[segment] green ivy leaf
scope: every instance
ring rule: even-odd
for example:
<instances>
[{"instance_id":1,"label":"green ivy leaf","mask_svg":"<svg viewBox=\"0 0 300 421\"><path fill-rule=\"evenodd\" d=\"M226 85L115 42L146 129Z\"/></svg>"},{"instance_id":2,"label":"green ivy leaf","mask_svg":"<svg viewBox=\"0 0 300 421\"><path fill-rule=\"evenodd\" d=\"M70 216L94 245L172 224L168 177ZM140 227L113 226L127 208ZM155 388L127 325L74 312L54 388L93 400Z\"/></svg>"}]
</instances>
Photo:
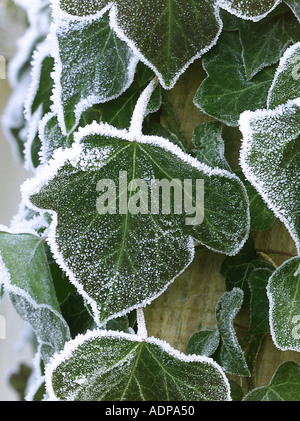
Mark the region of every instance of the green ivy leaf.
<instances>
[{"instance_id":1,"label":"green ivy leaf","mask_svg":"<svg viewBox=\"0 0 300 421\"><path fill-rule=\"evenodd\" d=\"M71 337L74 338L79 334L86 333L87 330L95 328L95 323L91 315L85 305L82 298L79 294L73 292L69 293L65 300L60 304L61 311L65 320L68 324L71 333Z\"/></svg>"},{"instance_id":2,"label":"green ivy leaf","mask_svg":"<svg viewBox=\"0 0 300 421\"><path fill-rule=\"evenodd\" d=\"M252 271L250 275L248 280L251 292L250 313L250 321L249 332L253 334L261 334L266 333L270 331L269 320L269 302L267 294L267 289L268 281L274 270L267 268L259 268Z\"/></svg>"},{"instance_id":3,"label":"green ivy leaf","mask_svg":"<svg viewBox=\"0 0 300 421\"><path fill-rule=\"evenodd\" d=\"M113 126L120 129L129 128L133 112L138 99L142 92L148 84L154 78L154 73L142 63L140 62L137 66L134 80L130 87L119 97L102 105L102 116L101 121L108 123ZM161 89L159 84L154 91L149 102L146 114L158 111L161 105Z\"/></svg>"},{"instance_id":4,"label":"green ivy leaf","mask_svg":"<svg viewBox=\"0 0 300 421\"><path fill-rule=\"evenodd\" d=\"M44 249L44 241L32 234L15 234L1 230L0 235L0 253L1 283L19 315L30 324L36 335L40 346L40 351L45 363L47 363L52 355L62 349L66 341L70 339L69 327L63 318L56 297L54 287Z\"/></svg>"},{"instance_id":5,"label":"green ivy leaf","mask_svg":"<svg viewBox=\"0 0 300 421\"><path fill-rule=\"evenodd\" d=\"M223 32L220 37L217 44L212 50L207 53L203 59L203 66L208 76L202 83L196 93L193 103L205 113L216 118L229 126L237 126L240 114L246 110L255 110L259 107L265 107L266 105L268 92L274 77L275 67L269 67L264 69L249 81L247 79L242 58L242 49L239 37L238 32Z\"/></svg>"},{"instance_id":6,"label":"green ivy leaf","mask_svg":"<svg viewBox=\"0 0 300 421\"><path fill-rule=\"evenodd\" d=\"M291 9L294 13L300 23L300 5L298 0L285 0L285 2Z\"/></svg>"},{"instance_id":7,"label":"green ivy leaf","mask_svg":"<svg viewBox=\"0 0 300 421\"><path fill-rule=\"evenodd\" d=\"M267 205L263 199L254 187L250 183L245 177L241 170L234 171L243 182L245 186L249 198L250 214L251 223L250 227L251 231L261 231L270 229L275 222L276 218L273 212Z\"/></svg>"},{"instance_id":8,"label":"green ivy leaf","mask_svg":"<svg viewBox=\"0 0 300 421\"><path fill-rule=\"evenodd\" d=\"M276 346L282 350L300 350L300 257L295 257L283 263L273 274L269 279L268 290L268 295L270 303L270 324L272 337Z\"/></svg>"},{"instance_id":9,"label":"green ivy leaf","mask_svg":"<svg viewBox=\"0 0 300 421\"><path fill-rule=\"evenodd\" d=\"M175 0L171 2L146 0L142 2L134 2L130 0L105 0L93 1L88 3L82 0L60 0L60 7L69 14L83 16L93 14L111 8L110 14L111 18L110 23L119 36L126 41L142 61L153 69L164 88L168 89L173 87L178 78L193 61L205 53L215 42L221 30L218 5L216 0L211 1Z\"/></svg>"},{"instance_id":10,"label":"green ivy leaf","mask_svg":"<svg viewBox=\"0 0 300 421\"><path fill-rule=\"evenodd\" d=\"M223 0L219 0L219 5L226 10L234 15L244 19L249 19L253 21L257 21L263 18L281 2L281 0Z\"/></svg>"},{"instance_id":11,"label":"green ivy leaf","mask_svg":"<svg viewBox=\"0 0 300 421\"><path fill-rule=\"evenodd\" d=\"M66 134L73 130L79 122L82 111L95 104L102 103L117 97L129 87L132 82L137 61L131 50L124 41L119 39L109 25L109 18L107 13L102 16L84 20L68 19L57 14L54 19L56 23L52 30L52 36L56 40L57 48L53 53L55 60L55 69L54 76L55 86L53 98L54 105L57 112L62 131Z\"/></svg>"},{"instance_id":12,"label":"green ivy leaf","mask_svg":"<svg viewBox=\"0 0 300 421\"><path fill-rule=\"evenodd\" d=\"M263 259L258 256L254 247L254 242L251 236L249 238L240 252L234 256L227 256L224 260L221 267L220 272L225 278L226 285L226 289L229 291L235 287L242 289L244 293L244 301L248 303L250 299L249 278L252 272L253 271L259 268L271 268L270 263Z\"/></svg>"},{"instance_id":13,"label":"green ivy leaf","mask_svg":"<svg viewBox=\"0 0 300 421\"><path fill-rule=\"evenodd\" d=\"M31 205L52 211L53 217L51 240L53 253L66 270L70 279L91 301L95 314L99 313L100 322L133 308L148 303L165 289L170 282L189 265L194 253L192 237L211 249L228 254L236 254L249 234L249 212L246 192L238 177L223 170L211 169L191 157L165 139L118 130L110 126L95 123L79 132L71 149L57 151L56 158L34 179L26 184L25 191L30 194ZM136 179L141 180L148 194L151 187L151 179L171 181L175 179L182 193L184 180L193 180L193 196L195 204L196 179L204 180L205 214L201 224L203 207L198 204L193 211L193 217L197 209L198 222L188 220L184 202L188 190L184 187L182 196L183 212L179 213L173 209L174 191L170 197L171 207L169 212L158 209L159 213L153 212L150 198L141 197L135 187L131 193L127 191L127 184ZM102 195L97 190L98 181L111 179L117 189L125 192L112 213L99 214L96 205ZM127 170L127 180L120 181L120 174ZM129 202L133 207L133 211L129 210Z\"/></svg>"},{"instance_id":14,"label":"green ivy leaf","mask_svg":"<svg viewBox=\"0 0 300 421\"><path fill-rule=\"evenodd\" d=\"M288 361L281 364L278 368L271 380L269 386L265 387L258 388L251 391L244 397L243 401L291 401L300 402L300 396L299 392L300 388L300 369L299 365L292 361Z\"/></svg>"},{"instance_id":15,"label":"green ivy leaf","mask_svg":"<svg viewBox=\"0 0 300 421\"><path fill-rule=\"evenodd\" d=\"M216 308L216 316L221 340L220 347L214 357L225 371L231 374L235 374L241 376L251 376L245 360L244 354L239 344L235 331L233 323L235 317L241 308L243 301L243 291L238 288L234 288L232 291L224 293L218 302Z\"/></svg>"},{"instance_id":16,"label":"green ivy leaf","mask_svg":"<svg viewBox=\"0 0 300 421\"><path fill-rule=\"evenodd\" d=\"M92 401L215 401L230 400L229 393L229 384L224 374L218 365L206 357L194 356L187 356L173 349L166 343L154 338L142 339L136 335L131 335L109 331L93 331L69 343L65 350L54 359L46 368L47 390L51 400Z\"/></svg>"},{"instance_id":17,"label":"green ivy leaf","mask_svg":"<svg viewBox=\"0 0 300 421\"><path fill-rule=\"evenodd\" d=\"M196 148L195 156L200 162L204 163L213 168L218 167L216 168L224 169L228 171L232 171L230 167L224 156L224 141L222 137L222 127L221 123L217 122L207 122L209 123L202 124L195 128L193 132L192 139L193 144Z\"/></svg>"},{"instance_id":18,"label":"green ivy leaf","mask_svg":"<svg viewBox=\"0 0 300 421\"><path fill-rule=\"evenodd\" d=\"M300 128L300 102L298 98L273 110L259 110L255 112L246 112L241 115L240 122L240 129L243 135L243 141L240 156L240 162L244 173L249 182L253 185L274 213L285 225L295 242L297 249L300 250L300 176L299 172L300 164L299 142Z\"/></svg>"},{"instance_id":19,"label":"green ivy leaf","mask_svg":"<svg viewBox=\"0 0 300 421\"><path fill-rule=\"evenodd\" d=\"M286 50L286 51L281 59L268 95L268 108L273 109L282 104L284 104L290 100L296 99L300 97L300 85L299 81L300 77L300 42L298 42Z\"/></svg>"},{"instance_id":20,"label":"green ivy leaf","mask_svg":"<svg viewBox=\"0 0 300 421\"><path fill-rule=\"evenodd\" d=\"M207 330L200 331L191 336L187 344L186 350L188 354L203 355L209 357L213 355L219 346L220 338L219 332L217 326L213 331Z\"/></svg>"},{"instance_id":21,"label":"green ivy leaf","mask_svg":"<svg viewBox=\"0 0 300 421\"><path fill-rule=\"evenodd\" d=\"M273 16L268 17L259 22L255 23L247 21L242 21L239 27L241 41L243 49L243 59L245 66L247 79L249 80L263 68L277 63L286 49L289 45L300 40L300 29L299 22L289 10L288 12Z\"/></svg>"}]
</instances>

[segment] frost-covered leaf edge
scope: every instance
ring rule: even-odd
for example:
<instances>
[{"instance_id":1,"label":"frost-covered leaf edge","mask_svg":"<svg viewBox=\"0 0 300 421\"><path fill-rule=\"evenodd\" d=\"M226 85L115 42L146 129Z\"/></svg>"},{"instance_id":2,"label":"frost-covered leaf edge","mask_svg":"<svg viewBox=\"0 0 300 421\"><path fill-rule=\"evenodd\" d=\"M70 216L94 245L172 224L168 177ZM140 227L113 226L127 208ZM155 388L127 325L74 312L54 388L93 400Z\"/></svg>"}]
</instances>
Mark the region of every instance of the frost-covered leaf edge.
<instances>
[{"instance_id":1,"label":"frost-covered leaf edge","mask_svg":"<svg viewBox=\"0 0 300 421\"><path fill-rule=\"evenodd\" d=\"M190 59L182 69L178 73L174 78L171 83L167 86L164 81L162 75L150 61L146 59L142 53L139 50L135 43L126 36L123 31L118 24L117 19L117 6L115 6L113 1L111 1L100 11L93 15L88 15L84 17L76 17L81 20L93 17L93 18L97 15L98 17L110 9L110 25L120 39L126 42L129 47L134 52L135 56L147 66L155 73L158 78L161 85L164 89L168 90L173 88L179 78L187 69L194 61L200 58L215 45L222 31L223 23L220 17L219 12L219 6L217 0L214 5L215 15L216 20L219 25L219 31L214 40L210 45L203 49ZM58 13L62 16L69 17L73 16L60 8L60 0L51 0L54 13Z\"/></svg>"},{"instance_id":2,"label":"frost-covered leaf edge","mask_svg":"<svg viewBox=\"0 0 300 421\"><path fill-rule=\"evenodd\" d=\"M41 210L31 203L30 196L36 193L48 182L55 177L60 168L68 161L77 160L84 148L80 143L85 136L92 135L103 135L128 140L134 142L138 134L139 142L157 145L173 153L178 157L192 166L209 175L224 175L230 179L235 179L240 185L244 193L246 202L249 206L248 196L244 185L238 177L233 173L226 170L215 168L211 168L189 155L185 153L176 145L164 138L156 136L148 136L142 135L134 125L129 131L117 129L106 123L97 123L95 122L80 129L74 135L74 142L71 148L67 148L63 150L59 148L54 152L53 157L49 162L39 168L36 173L34 178L26 180L21 187L22 196L25 204L31 209L41 213ZM52 215L52 221L48 229L48 234L47 241L55 259L58 264L66 273L71 282L91 306L96 324L100 327L99 322L99 311L97 308L97 303L87 295L80 284L77 280L75 275L67 266L55 240L55 235L57 223L57 213L51 210L42 210L42 213L46 212ZM148 305L165 291L168 287L190 264L193 260L195 251L193 238L190 235L189 240L190 260L186 267L165 285L165 288L159 293L133 306L115 314L106 319L103 323L104 324L109 320L123 315L135 309ZM239 245L240 246L228 255L234 255L242 248L248 237L250 232L250 214L248 205L247 220L247 229L244 238ZM217 250L211 248L212 252Z\"/></svg>"},{"instance_id":3,"label":"frost-covered leaf edge","mask_svg":"<svg viewBox=\"0 0 300 421\"><path fill-rule=\"evenodd\" d=\"M4 263L0 253L0 272L1 276L0 283L0 288L3 286L5 294L7 294L10 299L10 294L14 294L17 296L24 297L27 301L34 308L43 308L47 309L55 315L62 323L65 327L67 332L69 332L69 327L66 322L62 315L57 311L49 306L45 304L37 304L31 296L20 288L16 286L11 284L11 278L8 270ZM20 235L25 234L29 234L34 236L38 238L36 232L32 229L28 229L27 231L21 232L17 229L7 227L3 225L0 225L0 232L4 232L10 234ZM41 355L41 350L43 343L38 340L38 354Z\"/></svg>"},{"instance_id":4,"label":"frost-covered leaf edge","mask_svg":"<svg viewBox=\"0 0 300 421\"><path fill-rule=\"evenodd\" d=\"M251 170L247 162L247 154L252 145L252 130L250 127L250 119L257 116L261 117L273 115L277 113L283 113L283 108L287 109L294 106L300 107L300 98L289 101L286 104L280 105L273 110L263 109L257 110L253 112L251 111L245 111L240 115L239 124L240 131L243 135L242 143L240 153L239 161L244 174L248 180L255 188L259 193L267 205L274 213L277 218L284 224L294 241L297 249L298 254L300 254L300 243L297 234L290 225L289 221L277 210L277 206L270 201L268 197L268 192L265 191L261 185L260 181L251 173Z\"/></svg>"},{"instance_id":5,"label":"frost-covered leaf edge","mask_svg":"<svg viewBox=\"0 0 300 421\"><path fill-rule=\"evenodd\" d=\"M70 357L77 348L85 342L93 339L107 337L113 337L117 339L125 339L134 342L144 342L159 346L164 351L183 362L200 362L209 364L217 370L220 374L228 391L226 400L231 401L229 381L221 367L209 357L193 355L187 355L175 349L165 341L154 337L147 337L146 339L136 334L130 334L108 330L94 329L96 330L88 331L85 335L80 334L74 339L66 343L64 349L59 353L54 354L45 368L45 374L46 388L48 395L48 401L56 401L60 400L56 396L52 386L51 378L54 371L60 364Z\"/></svg>"},{"instance_id":6,"label":"frost-covered leaf edge","mask_svg":"<svg viewBox=\"0 0 300 421\"><path fill-rule=\"evenodd\" d=\"M79 24L92 22L99 19L109 10L110 6L109 5L96 14L82 18L72 16L60 9L58 0L52 0L53 16L53 21L50 27L50 32L48 36L48 40L50 45L51 55L55 60L54 69L52 76L54 81L54 85L52 95L53 106L52 109L57 115L60 126L63 134L67 135L64 118L63 106L61 98L61 93L63 89L60 81L62 70L62 62L60 56L60 51L56 33L62 25L65 25L70 22ZM71 131L75 129L79 122L82 112L93 105L99 103L103 103L115 99L128 89L128 87L132 84L134 77L137 64L139 60L136 54L133 53L128 68L127 83L124 85L122 90L116 95L109 97L104 100L101 96L96 95L92 93L86 98L81 99L79 103L75 107L74 112L76 121L72 130Z\"/></svg>"}]
</instances>

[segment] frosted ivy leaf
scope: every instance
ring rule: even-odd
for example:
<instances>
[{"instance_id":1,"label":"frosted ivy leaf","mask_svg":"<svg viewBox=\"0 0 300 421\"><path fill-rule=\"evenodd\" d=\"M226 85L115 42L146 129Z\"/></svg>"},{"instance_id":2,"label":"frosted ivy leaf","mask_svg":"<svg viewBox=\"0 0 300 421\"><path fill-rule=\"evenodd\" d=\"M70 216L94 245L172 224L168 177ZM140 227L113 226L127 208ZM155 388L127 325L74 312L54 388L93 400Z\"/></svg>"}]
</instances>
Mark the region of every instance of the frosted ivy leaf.
<instances>
[{"instance_id":1,"label":"frosted ivy leaf","mask_svg":"<svg viewBox=\"0 0 300 421\"><path fill-rule=\"evenodd\" d=\"M300 265L300 257L295 257L283 263L270 277L267 289L270 305L270 327L273 341L278 348L282 350L293 350L300 351Z\"/></svg>"},{"instance_id":2,"label":"frosted ivy leaf","mask_svg":"<svg viewBox=\"0 0 300 421\"><path fill-rule=\"evenodd\" d=\"M281 59L268 95L268 108L272 109L282 104L284 104L289 100L293 100L300 97L300 42L299 42L288 48Z\"/></svg>"},{"instance_id":3,"label":"frosted ivy leaf","mask_svg":"<svg viewBox=\"0 0 300 421\"><path fill-rule=\"evenodd\" d=\"M217 0L185 0L161 1L145 0L141 3L130 0L100 0L87 3L82 0L60 0L60 7L70 14L82 16L93 14L110 8L110 24L120 38L125 40L142 61L153 69L165 89L172 88L179 77L193 61L203 55L216 41L220 33L222 24L219 15Z\"/></svg>"},{"instance_id":4,"label":"frosted ivy leaf","mask_svg":"<svg viewBox=\"0 0 300 421\"><path fill-rule=\"evenodd\" d=\"M187 344L186 350L188 354L193 354L205 356L209 357L212 356L217 349L219 345L220 341L220 335L217 327L212 331L208 330L204 330L197 332L191 336Z\"/></svg>"},{"instance_id":5,"label":"frosted ivy leaf","mask_svg":"<svg viewBox=\"0 0 300 421\"><path fill-rule=\"evenodd\" d=\"M237 176L224 170L210 168L188 155L164 138L139 134L124 130L120 131L106 124L92 124L77 132L72 148L55 152L53 161L42 169L40 175L24 184L24 197L30 196L29 206L47 210L53 214L53 221L49 240L56 259L68 273L70 279L91 304L97 321L101 323L139 306L147 304L163 292L172 281L190 264L194 254L193 238L215 251L230 254L236 254L249 235L249 211L246 190ZM105 191L97 187L100 180L110 180L109 184L118 197L110 211L98 212L97 207L105 198ZM169 198L162 209L159 197L152 193L151 185L166 180L167 187L174 183L174 189L161 191L159 194ZM204 194L205 210L203 214L201 190ZM189 201L195 207L189 212ZM190 180L190 189L184 180ZM200 187L202 180L204 184L204 192Z\"/></svg>"},{"instance_id":6,"label":"frosted ivy leaf","mask_svg":"<svg viewBox=\"0 0 300 421\"><path fill-rule=\"evenodd\" d=\"M267 95L274 77L275 69L274 65L263 69L249 81L246 76L244 65L242 58L242 48L238 32L225 31L221 35L216 46L212 50L207 53L203 59L203 66L207 74L207 78L202 82L194 98L194 104L203 112L221 121L230 126L237 126L240 115L244 110L256 110L257 108L266 106Z\"/></svg>"},{"instance_id":7,"label":"frosted ivy leaf","mask_svg":"<svg viewBox=\"0 0 300 421\"><path fill-rule=\"evenodd\" d=\"M262 69L273 64L277 63L288 46L300 40L300 27L299 23L291 11L287 7L287 12L271 15L259 22L242 21L239 25L239 32L241 41L243 48L243 57L247 78L249 80Z\"/></svg>"},{"instance_id":8,"label":"frosted ivy leaf","mask_svg":"<svg viewBox=\"0 0 300 421\"><path fill-rule=\"evenodd\" d=\"M52 279L46 258L44 248L44 240L37 236L29 233L14 233L1 229L0 236L0 271L1 283L19 315L30 324L37 337L44 363L47 363L52 355L62 349L64 345L70 338L70 334L68 326L62 316L57 301Z\"/></svg>"},{"instance_id":9,"label":"frosted ivy leaf","mask_svg":"<svg viewBox=\"0 0 300 421\"><path fill-rule=\"evenodd\" d=\"M300 23L300 4L298 0L285 0L285 3L288 4L288 5L294 13Z\"/></svg>"},{"instance_id":10,"label":"frosted ivy leaf","mask_svg":"<svg viewBox=\"0 0 300 421\"><path fill-rule=\"evenodd\" d=\"M300 400L300 396L299 392L300 386L300 369L299 365L292 361L288 361L281 364L273 376L271 380L269 385L265 387L261 387L251 390L243 399L243 401L269 401L276 402L274 401L299 402Z\"/></svg>"},{"instance_id":11,"label":"frosted ivy leaf","mask_svg":"<svg viewBox=\"0 0 300 421\"><path fill-rule=\"evenodd\" d=\"M192 141L196 149L196 156L199 161L204 163L213 168L217 167L228 171L232 171L228 163L225 158L224 153L225 148L224 145L224 141L222 137L222 127L221 123L217 122L208 122L200 125L194 129L192 137Z\"/></svg>"},{"instance_id":12,"label":"frosted ivy leaf","mask_svg":"<svg viewBox=\"0 0 300 421\"><path fill-rule=\"evenodd\" d=\"M298 99L279 106L273 110L259 110L255 112L246 112L241 115L240 122L240 129L243 135L243 141L240 156L240 162L245 176L261 195L269 207L274 213L285 225L295 242L298 252L300 248L300 176L299 172L300 164L300 150L299 146L300 124L300 100Z\"/></svg>"},{"instance_id":13,"label":"frosted ivy leaf","mask_svg":"<svg viewBox=\"0 0 300 421\"><path fill-rule=\"evenodd\" d=\"M93 104L102 103L117 97L129 87L133 80L137 59L125 42L119 39L109 25L109 18L107 13L103 15L91 17L83 20L78 18L69 18L58 13L55 16L55 22L52 26L51 35L54 47L52 52L55 60L54 82L55 80L53 99L55 112L57 112L60 125L64 134L69 133L78 124L82 112Z\"/></svg>"},{"instance_id":14,"label":"frosted ivy leaf","mask_svg":"<svg viewBox=\"0 0 300 421\"><path fill-rule=\"evenodd\" d=\"M187 356L175 350L167 343L155 338L148 338L142 341L139 336L113 332L96 330L89 332L84 336L80 335L73 341L69 342L61 353L55 356L46 368L46 387L49 394L49 400L72 401L215 401L230 401L230 389L226 377L219 366L210 358L198 356Z\"/></svg>"},{"instance_id":15,"label":"frosted ivy leaf","mask_svg":"<svg viewBox=\"0 0 300 421\"><path fill-rule=\"evenodd\" d=\"M251 301L250 322L249 331L251 334L255 334L259 335L270 331L269 322L269 302L267 294L267 287L268 281L274 270L274 268L258 268L252 271L250 275L248 280L251 292Z\"/></svg>"},{"instance_id":16,"label":"frosted ivy leaf","mask_svg":"<svg viewBox=\"0 0 300 421\"><path fill-rule=\"evenodd\" d=\"M234 288L230 291L225 292L217 303L216 310L217 325L221 340L220 347L215 357L225 371L229 373L241 376L249 376L250 374L243 352L236 335L233 323L235 317L241 308L243 301L243 291L238 288Z\"/></svg>"},{"instance_id":17,"label":"frosted ivy leaf","mask_svg":"<svg viewBox=\"0 0 300 421\"><path fill-rule=\"evenodd\" d=\"M244 19L248 19L254 21L258 21L263 18L281 2L281 0L219 0L219 6L236 16Z\"/></svg>"}]
</instances>

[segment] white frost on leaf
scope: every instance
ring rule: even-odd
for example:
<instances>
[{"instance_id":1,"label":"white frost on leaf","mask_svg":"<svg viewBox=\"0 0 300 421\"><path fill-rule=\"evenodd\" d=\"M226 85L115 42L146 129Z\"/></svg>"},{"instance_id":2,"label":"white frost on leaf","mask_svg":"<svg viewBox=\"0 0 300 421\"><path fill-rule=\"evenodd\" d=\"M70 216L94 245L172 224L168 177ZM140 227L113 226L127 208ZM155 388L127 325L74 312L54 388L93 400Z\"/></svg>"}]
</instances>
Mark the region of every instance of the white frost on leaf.
<instances>
[{"instance_id":1,"label":"white frost on leaf","mask_svg":"<svg viewBox=\"0 0 300 421\"><path fill-rule=\"evenodd\" d=\"M217 1L205 3L214 3L212 4L207 4L207 8L211 7L212 8L215 21L218 27L213 40L207 45L187 60L187 61L178 71L171 81L167 84L162 73L157 68L146 55L142 53L137 42L133 41L124 28L126 28L128 16L120 16L117 3L116 1L108 1L106 6L94 15L78 16L77 19L82 21L93 18L93 17L102 15L109 10L110 18L110 25L111 27L117 35L119 39L123 40L134 53L135 56L147 66L152 69L158 78L160 83L164 89L172 89L179 78L195 60L201 57L215 45L222 30L223 23L219 14L219 6ZM52 5L54 13L65 17L70 17L72 16L60 8L60 0L52 0ZM158 11L162 16L157 17L157 22L152 23L152 26L155 27L155 23L159 23L160 18L164 18L165 11L161 12L159 9ZM157 12L154 5L153 10L153 17L156 17ZM185 22L186 26L190 24L190 22ZM205 28L208 33L210 28ZM141 16L141 26L143 17ZM174 27L176 22L176 16L175 18ZM171 10L170 14L175 11ZM161 3L157 8L161 7ZM145 5L146 9L149 5ZM201 35L199 35L199 39L201 39ZM168 41L171 42L169 36ZM185 7L190 6L186 4ZM184 12L182 16L184 19Z\"/></svg>"},{"instance_id":2,"label":"white frost on leaf","mask_svg":"<svg viewBox=\"0 0 300 421\"><path fill-rule=\"evenodd\" d=\"M274 343L277 348L283 351L290 350L300 352L300 337L299 333L300 315L300 296L299 292L300 280L300 257L296 256L287 260L277 268L270 277L267 286L267 293L269 301L269 310L270 332Z\"/></svg>"},{"instance_id":3,"label":"white frost on leaf","mask_svg":"<svg viewBox=\"0 0 300 421\"><path fill-rule=\"evenodd\" d=\"M274 9L280 4L282 0L261 0L263 1L251 0L218 0L218 3L221 8L234 15L240 18L247 20L251 20L255 22L259 21L265 17ZM256 9L255 2L261 7L263 3L267 3L266 7L264 7L265 11L259 14Z\"/></svg>"},{"instance_id":4,"label":"white frost on leaf","mask_svg":"<svg viewBox=\"0 0 300 421\"><path fill-rule=\"evenodd\" d=\"M298 42L288 48L287 49L281 58L268 94L267 103L267 108L271 109L281 104L285 104L287 99L294 100L300 96L300 42Z\"/></svg>"},{"instance_id":5,"label":"white frost on leaf","mask_svg":"<svg viewBox=\"0 0 300 421\"><path fill-rule=\"evenodd\" d=\"M84 127L79 129L74 135L74 142L71 148L63 149L59 148L54 151L53 158L46 164L37 169L35 177L25 182L22 186L22 192L24 200L27 206L32 209L40 212L41 210L34 206L30 200L30 196L36 194L54 178L62 167L68 162L74 169L78 168L82 171L96 170L102 168L104 159L108 152L104 147L102 153L97 147L95 152L88 152L94 156L87 156L87 151L84 144L84 138L88 136L97 135L110 138L115 142L119 139L134 142L138 140L139 144L153 145L173 154L182 161L199 170L208 176L223 176L238 183L244 193L245 202L248 203L247 195L243 184L237 176L229 171L215 168L211 168L205 164L201 163L195 158L185 153L177 146L166 139L161 137L140 135L136 138L136 131L119 130L107 124L93 122L93 123ZM56 236L56 231L58 216L56 212L50 209L43 209L52 215L52 222L49 228L49 235L47 239L56 261L67 274L70 280L76 287L78 291L87 301L91 305L96 323L99 324L99 310L98 303L85 292L83 287L76 275L67 264L63 254L59 247ZM175 278L171 278L167 283L163 289L133 306L110 316L105 322L109 319L123 315L134 309L148 305L153 300L163 293ZM248 212L246 224L248 227L243 238L233 250L227 252L231 254L236 254L243 246L249 234L250 219ZM186 266L175 277L179 276L191 262L194 256L194 245L193 238L189 236L188 243L188 249L190 257ZM140 109L144 110L145 106ZM207 247L213 249L208 245Z\"/></svg>"},{"instance_id":6,"label":"white frost on leaf","mask_svg":"<svg viewBox=\"0 0 300 421\"><path fill-rule=\"evenodd\" d=\"M299 175L296 170L290 169L289 165L295 165L299 155L296 151L298 147L300 128L300 97L277 107L273 110L258 110L254 112L247 111L241 114L239 124L243 139L240 155L240 164L247 179L256 189L273 212L284 223L295 243L299 254L300 252L299 211L299 196L300 192ZM288 148L294 146L295 149L289 152Z\"/></svg>"},{"instance_id":7,"label":"white frost on leaf","mask_svg":"<svg viewBox=\"0 0 300 421\"><path fill-rule=\"evenodd\" d=\"M192 362L197 362L202 363L216 370L219 374L219 378L227 392L227 400L231 401L229 382L221 367L214 361L210 358L205 356L191 355L184 354L175 349L165 341L152 337L144 339L135 334L129 334L122 332L111 331L97 329L89 332L84 335L80 334L73 340L66 343L64 349L59 353L55 354L45 368L46 385L46 389L49 395L48 401L59 401L54 389L52 380L54 372L58 367L69 359L72 358L77 349L86 343L99 339L99 340L109 338L125 341L134 342L138 344L143 342L146 344L153 345L161 348L162 353L166 353L181 362L188 364ZM118 376L118 371L122 372L122 365L129 362L128 359L130 356L124 356L116 365L105 367L105 363L101 369L100 365L98 371L98 375L105 373L105 371L110 372L113 368ZM83 375L76 377L73 381L75 395L77 386L83 385L90 380ZM72 384L59 385L66 389L72 388ZM101 357L98 362L101 364ZM100 357L99 349L97 352ZM182 374L184 378L184 371ZM142 397L142 391L140 391Z\"/></svg>"},{"instance_id":8,"label":"white frost on leaf","mask_svg":"<svg viewBox=\"0 0 300 421\"><path fill-rule=\"evenodd\" d=\"M51 54L55 61L54 71L52 76L54 81L54 86L52 98L53 104L53 110L58 116L58 120L64 135L71 131L66 129L65 114L65 110L66 104L72 100L72 95L76 94L76 89L79 90L84 87L84 93L82 93L79 101L74 107L75 121L73 129L77 126L83 111L95 104L99 103L103 103L116 98L120 95L130 86L133 81L138 58L128 49L126 57L119 57L121 65L124 67L127 61L127 68L120 73L119 80L122 75L122 82L118 91L111 91L113 83L110 79L110 74L116 65L113 60L111 63L113 48L103 53L106 48L107 39L99 39L98 44L92 45L90 51L82 51L82 47L80 44L86 36L83 32L88 30L89 26L94 23L101 22L105 13L110 7L106 7L96 14L92 16L84 17L73 17L62 11L59 7L57 1L53 1L53 22L51 26L50 34L48 38L51 46ZM73 60L73 66L70 70L74 76L81 74L81 79L84 74L90 70L94 70L93 80L89 81L88 86L72 86L70 80L71 74L64 74L67 67L72 61L72 54L76 55L77 62ZM60 45L60 39L67 39L72 40L72 32L81 32L82 39L78 38L76 48L73 45L73 51L63 51ZM119 53L116 45L114 49ZM64 58L64 53L69 56ZM81 61L78 60L82 54ZM99 53L99 57L94 56Z\"/></svg>"},{"instance_id":9,"label":"white frost on leaf","mask_svg":"<svg viewBox=\"0 0 300 421\"><path fill-rule=\"evenodd\" d=\"M0 252L0 283L18 313L24 320L30 324L37 337L38 343L38 348L42 355L45 363L47 363L51 355L61 349L66 341L70 340L70 333L69 328L60 311L56 297L51 290L52 286L52 278L44 260L42 262L33 260L35 259L42 240L30 229L21 233L15 228L10 228L0 225L0 234L11 234L12 245L16 253L17 258L22 260L15 263L13 268L12 263L11 256L4 257ZM15 241L27 234L30 242L30 247L33 247L31 255L27 249L21 257ZM40 282L44 282L44 291L40 291ZM20 271L22 267L22 274Z\"/></svg>"}]
</instances>

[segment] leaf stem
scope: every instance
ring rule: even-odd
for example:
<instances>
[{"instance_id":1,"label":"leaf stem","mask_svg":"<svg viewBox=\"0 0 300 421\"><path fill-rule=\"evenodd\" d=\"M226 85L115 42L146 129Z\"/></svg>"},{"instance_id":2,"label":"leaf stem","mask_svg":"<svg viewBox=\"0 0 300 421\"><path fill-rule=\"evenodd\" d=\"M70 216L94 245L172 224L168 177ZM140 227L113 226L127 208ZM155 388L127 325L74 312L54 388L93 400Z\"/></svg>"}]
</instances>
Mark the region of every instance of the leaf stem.
<instances>
[{"instance_id":1,"label":"leaf stem","mask_svg":"<svg viewBox=\"0 0 300 421\"><path fill-rule=\"evenodd\" d=\"M293 257L297 256L298 255L290 252L281 251L272 249L265 249L267 250L262 249L258 249L255 251L260 252L267 254L275 254L284 256Z\"/></svg>"},{"instance_id":2,"label":"leaf stem","mask_svg":"<svg viewBox=\"0 0 300 421\"><path fill-rule=\"evenodd\" d=\"M138 326L137 334L141 339L142 341L146 340L148 336L145 320L143 308L142 309L141 307L137 309L137 328Z\"/></svg>"},{"instance_id":3,"label":"leaf stem","mask_svg":"<svg viewBox=\"0 0 300 421\"><path fill-rule=\"evenodd\" d=\"M148 104L150 100L152 94L158 84L158 80L155 76L150 82L146 88L142 92L136 104L133 112L129 129L129 133L133 134L134 136L138 137L142 135L142 128Z\"/></svg>"}]
</instances>

